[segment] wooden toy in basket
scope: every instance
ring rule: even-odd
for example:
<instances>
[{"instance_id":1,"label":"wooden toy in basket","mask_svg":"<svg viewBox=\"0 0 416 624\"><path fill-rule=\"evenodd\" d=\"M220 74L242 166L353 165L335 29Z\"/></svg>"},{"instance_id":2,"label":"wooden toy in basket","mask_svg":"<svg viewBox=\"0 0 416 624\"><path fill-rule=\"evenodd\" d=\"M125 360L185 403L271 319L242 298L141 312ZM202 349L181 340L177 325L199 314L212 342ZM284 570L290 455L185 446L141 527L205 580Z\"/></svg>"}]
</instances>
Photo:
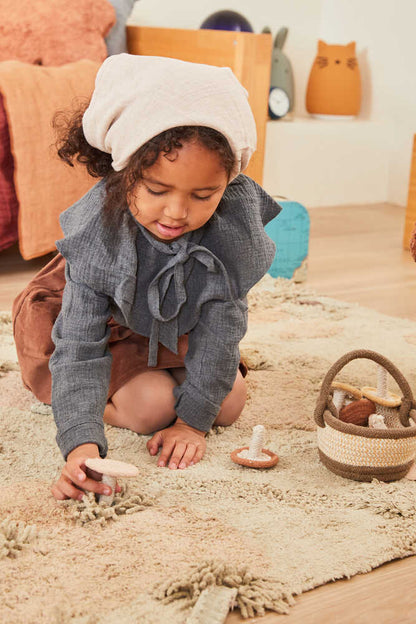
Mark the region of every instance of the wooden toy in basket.
<instances>
[{"instance_id":1,"label":"wooden toy in basket","mask_svg":"<svg viewBox=\"0 0 416 624\"><path fill-rule=\"evenodd\" d=\"M340 476L360 481L370 481L375 478L381 481L392 481L404 477L412 465L416 455L416 404L410 386L402 374L393 363L383 356L375 352L367 350L356 350L348 353L335 362L328 372L322 384L314 415L317 426L319 455L322 462L328 469ZM344 366L353 360L362 358L374 361L378 366L377 388L369 387L356 388L352 385L333 381ZM402 397L387 390L387 373L393 377L402 392Z\"/></svg>"}]
</instances>

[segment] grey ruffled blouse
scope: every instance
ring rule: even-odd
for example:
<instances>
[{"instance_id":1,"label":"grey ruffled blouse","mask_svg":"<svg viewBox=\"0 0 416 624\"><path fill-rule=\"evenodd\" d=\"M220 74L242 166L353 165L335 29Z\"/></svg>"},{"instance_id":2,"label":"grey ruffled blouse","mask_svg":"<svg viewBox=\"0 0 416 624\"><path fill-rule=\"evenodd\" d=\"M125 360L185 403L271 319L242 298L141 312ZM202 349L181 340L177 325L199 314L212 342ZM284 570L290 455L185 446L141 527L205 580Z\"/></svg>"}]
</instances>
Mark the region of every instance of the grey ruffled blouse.
<instances>
[{"instance_id":1,"label":"grey ruffled blouse","mask_svg":"<svg viewBox=\"0 0 416 624\"><path fill-rule=\"evenodd\" d=\"M103 457L108 453L103 421L111 369L111 354L108 348L109 329L107 323L111 315L121 325L149 338L149 366L156 366L159 342L176 354L178 337L188 332L189 346L185 360L186 380L174 390L176 415L201 432L209 430L219 411L222 402L232 388L240 359L239 343L247 331L247 292L266 273L274 258L275 246L264 230L264 225L279 213L281 207L258 185L245 175L239 175L227 188L215 213L204 226L170 243L155 240L146 229L136 222L129 211L123 213L116 232L104 225L102 208L105 185L101 180L80 200L61 215L61 225L66 237L55 244L66 260L66 283L61 310L51 334L56 348L50 360L52 379L52 406L57 428L57 442L65 458L71 450L83 443L96 442Z\"/></svg>"}]
</instances>

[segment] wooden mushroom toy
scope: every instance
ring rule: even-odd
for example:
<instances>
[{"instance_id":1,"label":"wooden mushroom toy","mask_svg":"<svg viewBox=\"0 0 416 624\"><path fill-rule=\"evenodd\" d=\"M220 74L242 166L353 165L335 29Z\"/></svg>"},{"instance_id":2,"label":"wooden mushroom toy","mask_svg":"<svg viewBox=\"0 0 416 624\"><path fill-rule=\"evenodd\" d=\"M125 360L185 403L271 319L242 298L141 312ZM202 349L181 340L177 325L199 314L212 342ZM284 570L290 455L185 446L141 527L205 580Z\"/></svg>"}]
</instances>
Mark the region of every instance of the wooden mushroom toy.
<instances>
[{"instance_id":1,"label":"wooden mushroom toy","mask_svg":"<svg viewBox=\"0 0 416 624\"><path fill-rule=\"evenodd\" d=\"M369 416L368 420L368 424L369 428L378 429L386 429L388 428L385 422L384 417L382 414L373 413Z\"/></svg>"},{"instance_id":2,"label":"wooden mushroom toy","mask_svg":"<svg viewBox=\"0 0 416 624\"><path fill-rule=\"evenodd\" d=\"M395 408L401 406L401 396L387 390L387 370L382 366L378 364L377 388L366 386L361 389L363 396L364 396L372 401L378 406L389 408ZM381 409L379 413L382 413Z\"/></svg>"},{"instance_id":3,"label":"wooden mushroom toy","mask_svg":"<svg viewBox=\"0 0 416 624\"><path fill-rule=\"evenodd\" d=\"M367 426L368 422L369 416L375 412L376 407L374 403L368 399L364 398L352 402L342 407L339 413L339 419L344 422L361 426Z\"/></svg>"},{"instance_id":4,"label":"wooden mushroom toy","mask_svg":"<svg viewBox=\"0 0 416 624\"><path fill-rule=\"evenodd\" d=\"M257 425L253 428L253 432L249 447L244 447L234 450L231 454L231 458L233 462L251 468L268 468L277 464L278 460L278 456L269 450L262 448L264 443L265 429L263 425Z\"/></svg>"},{"instance_id":5,"label":"wooden mushroom toy","mask_svg":"<svg viewBox=\"0 0 416 624\"><path fill-rule=\"evenodd\" d=\"M362 398L362 393L360 389L355 387L350 384L342 382L335 381L330 385L333 390L333 402L335 407L339 413L344 404L345 398L350 397L354 400L358 400Z\"/></svg>"},{"instance_id":6,"label":"wooden mushroom toy","mask_svg":"<svg viewBox=\"0 0 416 624\"><path fill-rule=\"evenodd\" d=\"M375 415L382 416L385 427L380 419L372 418L368 425L372 428L393 428L400 427L399 410L402 400L398 394L388 391L387 386L387 370L382 366L378 364L377 375L377 388L367 386L362 388L363 395L375 403Z\"/></svg>"},{"instance_id":7,"label":"wooden mushroom toy","mask_svg":"<svg viewBox=\"0 0 416 624\"><path fill-rule=\"evenodd\" d=\"M117 477L134 477L138 475L138 468L131 464L115 460L98 458L89 458L85 461L85 465L92 470L102 474L102 482L110 486L112 491L110 495L101 494L99 497L99 503L104 503L110 506L113 502Z\"/></svg>"}]
</instances>

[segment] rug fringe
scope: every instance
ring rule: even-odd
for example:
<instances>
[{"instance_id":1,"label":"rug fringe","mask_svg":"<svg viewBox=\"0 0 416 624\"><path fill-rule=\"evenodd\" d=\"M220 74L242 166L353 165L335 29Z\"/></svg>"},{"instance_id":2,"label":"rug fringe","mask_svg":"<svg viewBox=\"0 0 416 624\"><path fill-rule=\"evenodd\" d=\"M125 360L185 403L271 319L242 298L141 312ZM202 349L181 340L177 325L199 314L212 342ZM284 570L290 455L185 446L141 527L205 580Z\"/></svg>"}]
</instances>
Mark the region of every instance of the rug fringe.
<instances>
[{"instance_id":1,"label":"rug fringe","mask_svg":"<svg viewBox=\"0 0 416 624\"><path fill-rule=\"evenodd\" d=\"M283 585L276 579L259 577L249 572L246 567L240 568L223 562L213 561L206 561L200 565L191 567L187 578L171 580L156 586L154 596L165 604L178 600L184 600L183 609L194 607L201 593L208 587L215 585L224 586L237 589L237 595L235 601L237 607L240 611L243 618L262 616L269 610L282 614L287 614L294 603L293 594L284 589Z\"/></svg>"}]
</instances>

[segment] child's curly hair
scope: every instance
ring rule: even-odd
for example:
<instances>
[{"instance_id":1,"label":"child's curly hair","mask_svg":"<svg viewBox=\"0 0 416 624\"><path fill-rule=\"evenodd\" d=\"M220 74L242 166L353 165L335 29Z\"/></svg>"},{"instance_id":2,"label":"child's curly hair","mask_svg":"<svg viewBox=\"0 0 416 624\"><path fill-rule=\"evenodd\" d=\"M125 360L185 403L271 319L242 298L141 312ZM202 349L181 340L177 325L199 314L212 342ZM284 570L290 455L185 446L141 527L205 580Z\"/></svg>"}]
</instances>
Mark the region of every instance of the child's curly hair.
<instances>
[{"instance_id":1,"label":"child's curly hair","mask_svg":"<svg viewBox=\"0 0 416 624\"><path fill-rule=\"evenodd\" d=\"M159 134L140 147L131 157L126 167L120 171L115 171L112 167L112 159L111 155L93 147L87 142L83 132L82 123L83 115L90 102L88 102L74 111L68 112L61 111L55 114L53 121L53 126L57 135L56 147L58 155L63 161L71 166L77 161L85 165L89 174L94 177L106 179L106 198L104 202L104 213L106 217L115 216L128 208L128 197L136 185L142 178L144 170L152 166L156 161L161 151L165 156L182 147L184 142L195 140L209 150L217 152L223 167L229 177L235 164L235 158L227 139L219 132L211 128L203 126L186 126L174 127Z\"/></svg>"}]
</instances>

